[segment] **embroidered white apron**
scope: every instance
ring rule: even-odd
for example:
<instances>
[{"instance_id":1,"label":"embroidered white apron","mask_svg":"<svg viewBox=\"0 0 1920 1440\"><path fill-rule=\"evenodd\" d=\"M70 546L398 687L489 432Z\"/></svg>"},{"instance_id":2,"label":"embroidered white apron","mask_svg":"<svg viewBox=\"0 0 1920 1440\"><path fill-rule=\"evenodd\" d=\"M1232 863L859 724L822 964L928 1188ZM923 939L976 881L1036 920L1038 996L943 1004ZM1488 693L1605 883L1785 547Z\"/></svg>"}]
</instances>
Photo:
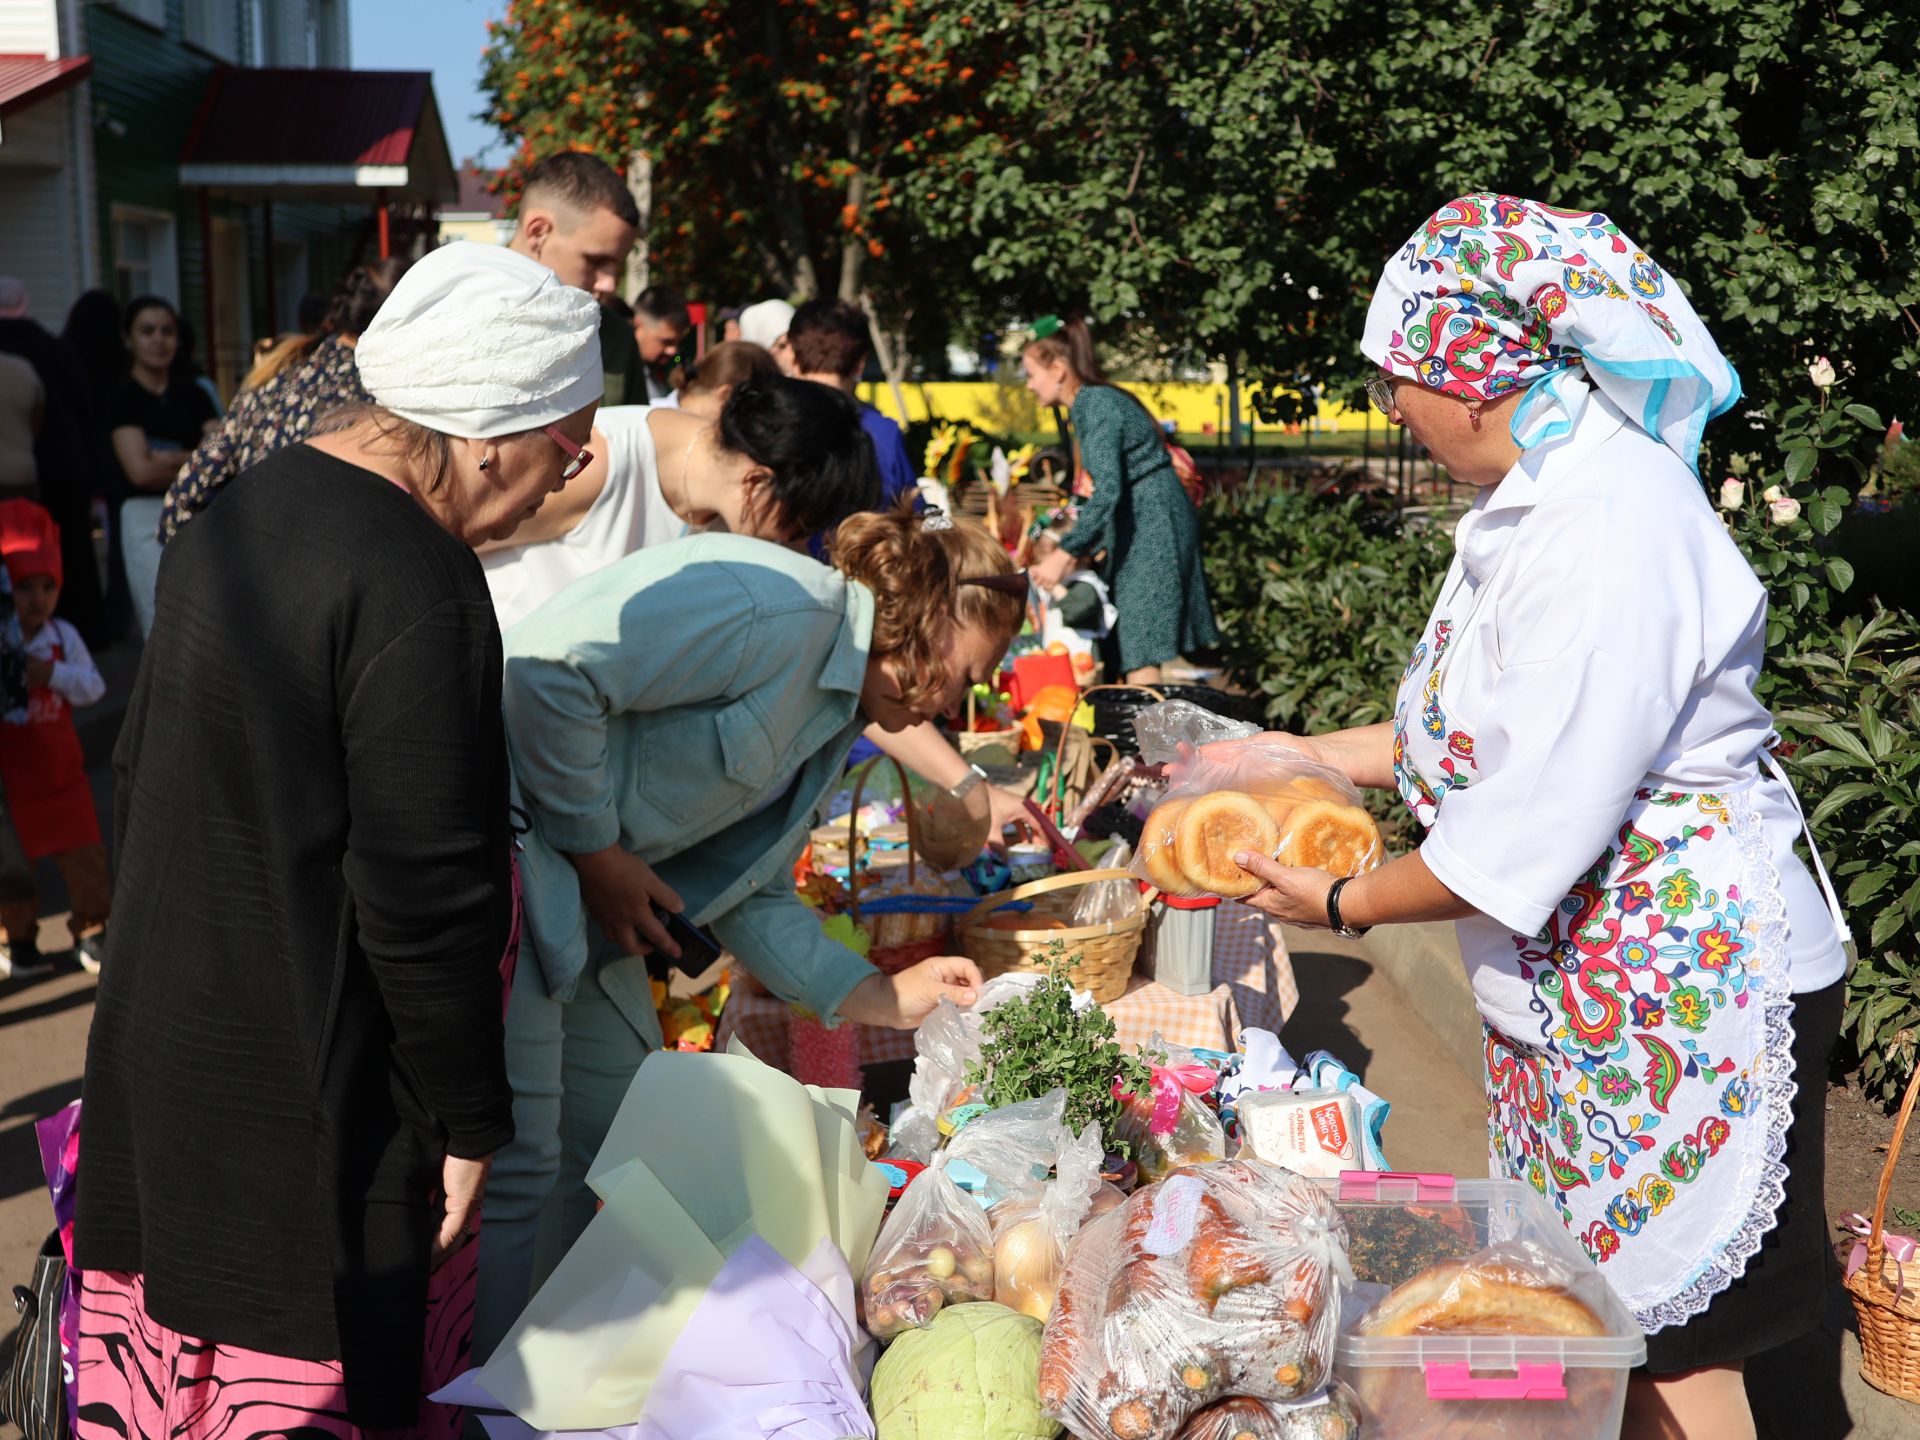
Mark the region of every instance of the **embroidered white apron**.
<instances>
[{"instance_id":1,"label":"embroidered white apron","mask_svg":"<svg viewBox=\"0 0 1920 1440\"><path fill-rule=\"evenodd\" d=\"M1502 966L1531 986L1527 1011L1485 1026L1491 1173L1523 1180L1545 1196L1647 1332L1684 1322L1739 1276L1776 1219L1786 1172L1782 1160L1794 1093L1786 908L1750 784L1737 792L1697 793L1641 788L1627 807L1615 837L1535 936L1507 935L1503 954L1469 956L1469 962ZM1450 613L1463 584L1455 583L1439 604L1402 680L1394 721L1394 772L1401 796L1423 826L1433 825L1448 795L1476 779L1471 717L1449 712L1445 694L1448 650L1475 618ZM1514 815L1514 825L1552 826L1552 814Z\"/></svg>"}]
</instances>

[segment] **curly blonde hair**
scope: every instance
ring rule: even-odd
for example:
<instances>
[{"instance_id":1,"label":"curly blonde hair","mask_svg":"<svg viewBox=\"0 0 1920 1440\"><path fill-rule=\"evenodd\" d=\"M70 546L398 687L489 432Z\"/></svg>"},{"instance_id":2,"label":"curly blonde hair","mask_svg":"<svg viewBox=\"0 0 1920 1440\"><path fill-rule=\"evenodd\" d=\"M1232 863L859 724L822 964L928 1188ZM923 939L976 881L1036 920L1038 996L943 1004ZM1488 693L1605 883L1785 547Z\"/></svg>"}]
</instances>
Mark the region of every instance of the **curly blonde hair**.
<instances>
[{"instance_id":1,"label":"curly blonde hair","mask_svg":"<svg viewBox=\"0 0 1920 1440\"><path fill-rule=\"evenodd\" d=\"M941 528L929 529L908 495L894 510L856 514L841 522L833 536L831 561L842 574L865 585L876 598L871 653L894 661L904 704L915 709L939 697L948 684L944 648L953 625L984 629L1003 643L1010 642L1024 620L1025 604L1020 597L960 582L982 576L1014 573L1012 559L980 524L958 516Z\"/></svg>"}]
</instances>

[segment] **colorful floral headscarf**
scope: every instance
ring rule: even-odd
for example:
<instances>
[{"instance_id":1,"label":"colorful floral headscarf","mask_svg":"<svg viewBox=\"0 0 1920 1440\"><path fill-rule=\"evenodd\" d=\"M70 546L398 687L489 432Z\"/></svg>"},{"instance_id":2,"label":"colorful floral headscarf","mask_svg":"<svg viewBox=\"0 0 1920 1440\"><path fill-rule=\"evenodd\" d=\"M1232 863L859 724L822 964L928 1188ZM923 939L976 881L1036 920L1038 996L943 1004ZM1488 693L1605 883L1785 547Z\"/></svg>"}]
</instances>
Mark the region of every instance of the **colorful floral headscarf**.
<instances>
[{"instance_id":1,"label":"colorful floral headscarf","mask_svg":"<svg viewBox=\"0 0 1920 1440\"><path fill-rule=\"evenodd\" d=\"M1695 469L1701 433L1707 420L1728 410L1741 395L1739 378L1674 280L1603 214L1483 192L1460 197L1439 209L1387 263L1373 297L1362 341L1363 352L1381 367L1447 393L1489 400L1526 386L1533 389L1516 407L1510 428L1523 449L1570 432L1596 386L1633 421Z\"/></svg>"}]
</instances>

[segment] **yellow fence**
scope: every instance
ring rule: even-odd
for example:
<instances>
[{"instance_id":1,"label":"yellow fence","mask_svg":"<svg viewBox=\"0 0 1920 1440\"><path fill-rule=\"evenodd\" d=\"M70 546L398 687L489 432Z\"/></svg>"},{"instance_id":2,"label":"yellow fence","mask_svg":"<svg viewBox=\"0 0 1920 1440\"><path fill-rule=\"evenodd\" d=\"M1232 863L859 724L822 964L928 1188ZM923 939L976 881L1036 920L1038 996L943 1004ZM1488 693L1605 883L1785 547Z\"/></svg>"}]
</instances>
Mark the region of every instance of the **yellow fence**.
<instances>
[{"instance_id":1,"label":"yellow fence","mask_svg":"<svg viewBox=\"0 0 1920 1440\"><path fill-rule=\"evenodd\" d=\"M982 381L909 383L902 386L909 421L933 420L965 423L994 434L1027 434L1052 430L1051 415L1044 414L1024 385ZM1213 433L1227 422L1227 385L1200 383L1127 384L1158 418L1174 420L1176 429L1188 433ZM1369 423L1369 416L1336 403L1322 401L1314 425L1329 432L1354 431ZM890 418L900 419L890 387L883 383L860 386L860 396ZM1241 424L1255 425L1254 411L1244 386L1241 393ZM1261 434L1282 434L1285 426L1258 424L1255 428Z\"/></svg>"}]
</instances>

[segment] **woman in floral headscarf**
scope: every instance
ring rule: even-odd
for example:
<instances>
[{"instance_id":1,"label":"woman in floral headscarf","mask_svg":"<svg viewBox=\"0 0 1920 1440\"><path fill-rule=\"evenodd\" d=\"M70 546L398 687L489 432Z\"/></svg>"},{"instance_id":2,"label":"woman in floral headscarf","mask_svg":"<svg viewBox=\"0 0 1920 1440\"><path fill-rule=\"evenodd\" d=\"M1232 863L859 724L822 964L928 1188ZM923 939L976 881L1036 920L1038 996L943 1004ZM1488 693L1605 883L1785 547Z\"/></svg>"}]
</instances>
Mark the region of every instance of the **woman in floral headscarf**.
<instances>
[{"instance_id":1,"label":"woman in floral headscarf","mask_svg":"<svg viewBox=\"0 0 1920 1440\"><path fill-rule=\"evenodd\" d=\"M1289 921L1355 934L1374 924L1454 918L1485 1028L1492 1166L1542 1192L1648 1332L1649 1363L1629 1394L1629 1433L1752 1436L1741 1365L1819 1322L1827 1259L1822 1204L1823 1080L1840 1013L1845 924L1793 850L1803 828L1796 799L1771 757L1772 721L1753 693L1763 659L1767 595L1710 507L1694 470L1703 425L1739 399L1739 381L1675 281L1603 215L1482 193L1443 206L1389 260L1373 299L1361 348L1381 369L1367 386L1375 404L1480 494L1456 531L1456 557L1402 679L1394 722L1291 742L1340 767L1358 784L1395 788L1428 832L1420 850L1350 882L1244 855L1240 862L1267 883L1251 902Z\"/></svg>"}]
</instances>

